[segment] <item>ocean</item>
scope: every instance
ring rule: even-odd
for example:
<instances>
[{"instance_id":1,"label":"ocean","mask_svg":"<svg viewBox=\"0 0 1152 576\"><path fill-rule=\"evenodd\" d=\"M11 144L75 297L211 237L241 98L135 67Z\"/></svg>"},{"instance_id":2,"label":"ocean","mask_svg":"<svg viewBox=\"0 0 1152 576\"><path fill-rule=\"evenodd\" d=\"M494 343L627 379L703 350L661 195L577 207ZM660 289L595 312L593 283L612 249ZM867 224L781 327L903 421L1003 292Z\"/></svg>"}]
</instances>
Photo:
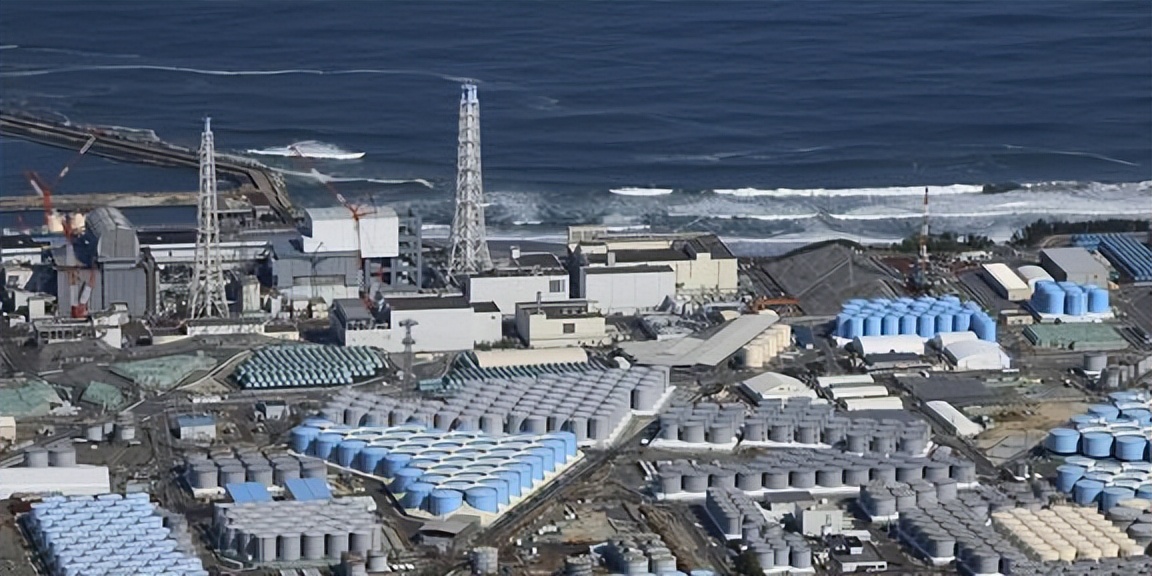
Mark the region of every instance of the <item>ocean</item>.
<instances>
[{"instance_id":1,"label":"ocean","mask_svg":"<svg viewBox=\"0 0 1152 576\"><path fill-rule=\"evenodd\" d=\"M44 2L6 1L0 30L0 95L4 108L36 111L78 123L149 130L164 140L195 147L204 115L212 116L218 150L251 157L285 173L293 196L304 206L335 203L323 181L354 201L414 209L424 216L428 235L445 235L451 222L460 82L471 78L479 84L489 236L503 239L558 240L569 224L598 223L630 230L711 230L749 250L765 251L835 237L875 242L895 241L919 229L924 187L930 188L931 228L1003 238L1035 219L1149 218L1152 211L1152 10L1146 0L1011 2L911 2L900 0L801 2L328 2ZM85 156L59 185L57 192L195 190L195 171L127 166ZM29 194L24 169L54 175L74 154L5 138L0 141L0 194ZM267 153L300 141L322 154L364 152L361 160L297 159ZM132 221L147 226L195 218L192 210L129 210ZM984 183L1020 183L1018 191L981 195Z\"/></svg>"}]
</instances>

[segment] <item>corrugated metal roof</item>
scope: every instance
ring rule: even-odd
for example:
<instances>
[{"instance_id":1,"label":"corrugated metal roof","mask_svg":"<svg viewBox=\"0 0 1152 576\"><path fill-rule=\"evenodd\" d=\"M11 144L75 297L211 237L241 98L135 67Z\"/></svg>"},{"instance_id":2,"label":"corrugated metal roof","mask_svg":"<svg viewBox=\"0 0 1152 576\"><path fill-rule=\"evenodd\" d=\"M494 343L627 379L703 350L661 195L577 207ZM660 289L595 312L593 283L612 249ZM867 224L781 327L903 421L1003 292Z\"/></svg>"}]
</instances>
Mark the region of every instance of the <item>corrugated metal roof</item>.
<instances>
[{"instance_id":1,"label":"corrugated metal roof","mask_svg":"<svg viewBox=\"0 0 1152 576\"><path fill-rule=\"evenodd\" d=\"M73 467L28 468L24 467L0 468L0 500L7 499L14 493L58 493L66 495L91 495L109 493L110 489L109 468L102 466L79 466Z\"/></svg>"},{"instance_id":2,"label":"corrugated metal roof","mask_svg":"<svg viewBox=\"0 0 1152 576\"><path fill-rule=\"evenodd\" d=\"M625 343L621 346L626 352L635 357L640 364L663 366L690 366L697 365L714 367L719 365L778 321L780 317L773 312L753 315L743 315L725 324L709 338L689 337L671 341L650 341Z\"/></svg>"},{"instance_id":3,"label":"corrugated metal roof","mask_svg":"<svg viewBox=\"0 0 1152 576\"><path fill-rule=\"evenodd\" d=\"M325 480L317 478L302 478L300 479L291 479L286 481L285 486L293 498L298 501L325 500L331 499L332 495Z\"/></svg>"},{"instance_id":4,"label":"corrugated metal roof","mask_svg":"<svg viewBox=\"0 0 1152 576\"><path fill-rule=\"evenodd\" d=\"M226 489L229 495L235 503L271 502L272 498L263 484L256 482L246 482L242 483L231 483L226 485Z\"/></svg>"}]
</instances>

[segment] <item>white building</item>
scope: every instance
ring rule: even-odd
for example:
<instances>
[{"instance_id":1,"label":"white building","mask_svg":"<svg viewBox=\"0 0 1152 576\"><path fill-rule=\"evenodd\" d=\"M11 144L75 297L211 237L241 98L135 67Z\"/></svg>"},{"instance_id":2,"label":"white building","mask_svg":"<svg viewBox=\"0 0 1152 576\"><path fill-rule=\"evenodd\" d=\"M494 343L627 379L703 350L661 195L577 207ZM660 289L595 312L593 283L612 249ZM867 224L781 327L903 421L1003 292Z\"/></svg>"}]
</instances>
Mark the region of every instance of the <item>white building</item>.
<instances>
[{"instance_id":1,"label":"white building","mask_svg":"<svg viewBox=\"0 0 1152 576\"><path fill-rule=\"evenodd\" d=\"M864 385L860 386L846 386L829 389L828 393L833 400L840 400L862 398L875 398L888 396L888 392L887 388L881 385Z\"/></svg>"},{"instance_id":2,"label":"white building","mask_svg":"<svg viewBox=\"0 0 1152 576\"><path fill-rule=\"evenodd\" d=\"M1008 265L1001 263L982 264L983 272L986 280L1002 298L1014 302L1019 302L1027 300L1031 297L1032 291L1029 284L1022 279Z\"/></svg>"},{"instance_id":3,"label":"white building","mask_svg":"<svg viewBox=\"0 0 1152 576\"><path fill-rule=\"evenodd\" d=\"M516 304L516 327L520 337L530 348L548 348L582 346L599 346L608 344L610 340L607 334L607 326L603 315L592 311L588 301L574 301L543 303L529 302Z\"/></svg>"},{"instance_id":4,"label":"white building","mask_svg":"<svg viewBox=\"0 0 1152 576\"><path fill-rule=\"evenodd\" d=\"M949 433L959 436L966 437L971 437L979 434L983 431L982 427L975 423L953 406L945 401L930 401L925 403L926 407L932 411L939 421L943 423L948 429Z\"/></svg>"},{"instance_id":5,"label":"white building","mask_svg":"<svg viewBox=\"0 0 1152 576\"><path fill-rule=\"evenodd\" d=\"M175 428L178 438L183 440L200 441L210 441L216 439L216 421L214 417L210 415L182 415L175 418Z\"/></svg>"},{"instance_id":6,"label":"white building","mask_svg":"<svg viewBox=\"0 0 1152 576\"><path fill-rule=\"evenodd\" d=\"M38 468L20 467L0 468L0 500L8 499L14 494L59 494L67 496L76 495L97 495L111 492L109 470L106 466L76 466L74 467L50 467Z\"/></svg>"},{"instance_id":7,"label":"white building","mask_svg":"<svg viewBox=\"0 0 1152 576\"><path fill-rule=\"evenodd\" d=\"M854 339L853 346L856 352L865 357L877 354L910 354L923 355L925 351L924 340L917 335L892 335L888 336L862 336Z\"/></svg>"},{"instance_id":8,"label":"white building","mask_svg":"<svg viewBox=\"0 0 1152 576\"><path fill-rule=\"evenodd\" d=\"M471 350L478 344L502 341L502 315L493 302L469 303L462 295L440 296L387 297L379 308L370 311L364 302L356 299L337 299L330 310L329 319L337 340L345 346L373 346L391 353L404 353L405 321L416 322L411 328L414 353L432 353Z\"/></svg>"},{"instance_id":9,"label":"white building","mask_svg":"<svg viewBox=\"0 0 1152 576\"><path fill-rule=\"evenodd\" d=\"M818 386L822 389L834 388L843 386L864 385L868 385L875 384L875 380L872 375L866 374L849 374L847 375L819 376L816 380Z\"/></svg>"},{"instance_id":10,"label":"white building","mask_svg":"<svg viewBox=\"0 0 1152 576\"><path fill-rule=\"evenodd\" d=\"M355 219L348 209L342 206L306 209L303 249L307 254L333 252L359 252L362 258L391 258L399 255L399 217L393 209L383 206L367 208Z\"/></svg>"},{"instance_id":11,"label":"white building","mask_svg":"<svg viewBox=\"0 0 1152 576\"><path fill-rule=\"evenodd\" d=\"M730 295L739 291L737 259L716 235L618 236L596 227L570 227L569 232L569 248L580 263L591 267L670 266L675 272L677 293L683 295L711 294Z\"/></svg>"},{"instance_id":12,"label":"white building","mask_svg":"<svg viewBox=\"0 0 1152 576\"><path fill-rule=\"evenodd\" d=\"M775 372L767 372L756 376L741 383L741 388L758 404L767 399L776 399L800 397L805 397L814 399L818 397L815 391L796 378Z\"/></svg>"},{"instance_id":13,"label":"white building","mask_svg":"<svg viewBox=\"0 0 1152 576\"><path fill-rule=\"evenodd\" d=\"M512 265L467 277L465 283L465 293L470 303L493 302L503 315L510 316L516 314L516 303L541 301L546 302L567 301L570 297L569 275L556 256L550 253L534 253L522 254L517 250L513 250Z\"/></svg>"},{"instance_id":14,"label":"white building","mask_svg":"<svg viewBox=\"0 0 1152 576\"><path fill-rule=\"evenodd\" d=\"M807 536L819 537L830 534L839 534L843 532L844 522L843 510L822 506L811 507L803 503L797 503L794 515L798 522L801 533Z\"/></svg>"},{"instance_id":15,"label":"white building","mask_svg":"<svg viewBox=\"0 0 1152 576\"><path fill-rule=\"evenodd\" d=\"M634 315L638 313L658 309L668 298L676 296L677 279L675 270L669 265L651 266L637 265L639 266L625 266L581 267L574 274L573 294L577 298L587 300L603 313L607 315L615 314Z\"/></svg>"},{"instance_id":16,"label":"white building","mask_svg":"<svg viewBox=\"0 0 1152 576\"><path fill-rule=\"evenodd\" d=\"M16 422L13 416L0 416L0 441L5 441L11 443L15 441L16 437Z\"/></svg>"},{"instance_id":17,"label":"white building","mask_svg":"<svg viewBox=\"0 0 1152 576\"><path fill-rule=\"evenodd\" d=\"M992 371L1005 370L1011 368L1011 359L996 342L976 340L967 340L952 343L944 347L944 354L948 361L959 371Z\"/></svg>"},{"instance_id":18,"label":"white building","mask_svg":"<svg viewBox=\"0 0 1152 576\"><path fill-rule=\"evenodd\" d=\"M840 403L846 411L883 410L903 410L904 408L901 398L896 396L885 396L883 397L859 398L850 398L840 401Z\"/></svg>"}]
</instances>

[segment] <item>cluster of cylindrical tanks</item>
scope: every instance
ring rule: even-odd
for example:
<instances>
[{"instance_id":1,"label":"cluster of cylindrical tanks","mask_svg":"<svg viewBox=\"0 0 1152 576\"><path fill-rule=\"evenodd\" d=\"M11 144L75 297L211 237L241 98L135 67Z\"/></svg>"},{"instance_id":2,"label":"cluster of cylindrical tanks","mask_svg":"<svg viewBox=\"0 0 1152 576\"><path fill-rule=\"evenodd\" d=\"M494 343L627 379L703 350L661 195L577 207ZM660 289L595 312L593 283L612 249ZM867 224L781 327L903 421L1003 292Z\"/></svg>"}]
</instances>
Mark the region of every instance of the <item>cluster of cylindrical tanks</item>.
<instances>
[{"instance_id":1,"label":"cluster of cylindrical tanks","mask_svg":"<svg viewBox=\"0 0 1152 576\"><path fill-rule=\"evenodd\" d=\"M1088 314L1103 314L1110 311L1109 294L1107 289L1092 285L1081 285L1071 282L1059 282L1041 281L1036 283L1034 291L1030 301L1030 306L1035 312L1045 315L1068 316L1084 316Z\"/></svg>"},{"instance_id":2,"label":"cluster of cylindrical tanks","mask_svg":"<svg viewBox=\"0 0 1152 576\"><path fill-rule=\"evenodd\" d=\"M655 534L646 533L632 536L628 538L610 540L598 550L608 567L623 574L630 575L643 575L676 573L677 561L660 537Z\"/></svg>"},{"instance_id":3,"label":"cluster of cylindrical tanks","mask_svg":"<svg viewBox=\"0 0 1152 576\"><path fill-rule=\"evenodd\" d=\"M1110 394L1110 402L1090 406L1087 413L1073 417L1070 426L1051 429L1045 444L1049 451L1062 455L1079 454L1092 458L1114 458L1123 462L1152 461L1149 439L1152 435L1152 405L1149 401L1147 393L1123 391Z\"/></svg>"},{"instance_id":4,"label":"cluster of cylindrical tanks","mask_svg":"<svg viewBox=\"0 0 1152 576\"><path fill-rule=\"evenodd\" d=\"M938 483L948 478L960 484L969 484L976 480L975 466L972 462L949 455L929 458L898 454L886 455L855 454L815 449L788 448L770 451L745 462L708 464L679 460L661 463L657 466L661 493L670 496L684 493L703 495L709 487L735 487L747 493L768 491L823 488L830 489L863 486L875 480L890 482L909 482L922 479Z\"/></svg>"},{"instance_id":5,"label":"cluster of cylindrical tanks","mask_svg":"<svg viewBox=\"0 0 1152 576\"><path fill-rule=\"evenodd\" d=\"M26 526L34 544L53 576L120 576L126 574L145 576L173 575L180 576L205 576L209 574L195 555L181 550L175 536L175 528L165 527L165 517L159 514L146 493L125 495L109 494L95 496L51 496L33 504Z\"/></svg>"},{"instance_id":6,"label":"cluster of cylindrical tanks","mask_svg":"<svg viewBox=\"0 0 1152 576\"><path fill-rule=\"evenodd\" d=\"M70 444L58 444L47 448L39 447L31 447L25 450L23 456L23 466L31 468L62 467L73 467L77 465L75 448Z\"/></svg>"},{"instance_id":7,"label":"cluster of cylindrical tanks","mask_svg":"<svg viewBox=\"0 0 1152 576\"><path fill-rule=\"evenodd\" d=\"M650 412L657 408L668 388L669 372L661 368L628 368L554 374L546 373L533 377L468 382L451 397L444 400L428 398L405 400L343 390L320 412L324 418L339 425L381 427L416 423L442 430L479 431L492 435L528 433L535 434L570 432L583 444L602 442L610 439L630 417L633 411Z\"/></svg>"},{"instance_id":8,"label":"cluster of cylindrical tanks","mask_svg":"<svg viewBox=\"0 0 1152 576\"><path fill-rule=\"evenodd\" d=\"M292 500L237 504L219 504L214 509L213 532L217 549L239 560L260 564L274 562L281 563L312 562L322 560L339 561L342 554L348 552L368 557L370 564L372 553L382 550L383 536L374 515L361 500L353 498L300 501Z\"/></svg>"},{"instance_id":9,"label":"cluster of cylindrical tanks","mask_svg":"<svg viewBox=\"0 0 1152 576\"><path fill-rule=\"evenodd\" d=\"M1082 506L1097 505L1104 512L1118 505L1120 501L1132 498L1152 499L1152 463L1144 462L1127 462L1101 461L1079 456L1067 457L1064 464L1057 468L1055 481L1056 489L1071 494L1074 501Z\"/></svg>"},{"instance_id":10,"label":"cluster of cylindrical tanks","mask_svg":"<svg viewBox=\"0 0 1152 576\"><path fill-rule=\"evenodd\" d=\"M241 388L267 389L273 388L346 385L378 375L387 365L383 353L375 348L361 346L284 345L259 349L236 368L233 377Z\"/></svg>"},{"instance_id":11,"label":"cluster of cylindrical tanks","mask_svg":"<svg viewBox=\"0 0 1152 576\"><path fill-rule=\"evenodd\" d=\"M1098 381L1101 387L1114 390L1123 386L1130 384L1141 376L1152 371L1152 355L1134 363L1122 362L1118 364L1112 365L1103 370Z\"/></svg>"},{"instance_id":12,"label":"cluster of cylindrical tanks","mask_svg":"<svg viewBox=\"0 0 1152 576\"><path fill-rule=\"evenodd\" d=\"M932 481L917 479L906 482L897 482L881 480L875 480L860 488L858 501L864 511L874 518L888 518L909 510L935 507L942 503L951 502L959 496L958 483L953 478L942 478Z\"/></svg>"},{"instance_id":13,"label":"cluster of cylindrical tanks","mask_svg":"<svg viewBox=\"0 0 1152 576\"><path fill-rule=\"evenodd\" d=\"M323 461L285 453L262 453L254 449L233 450L227 447L218 447L207 453L189 453L184 460L184 476L192 490L210 490L223 488L228 484L255 482L268 486L284 486L288 481L303 478L327 478L327 467Z\"/></svg>"},{"instance_id":14,"label":"cluster of cylindrical tanks","mask_svg":"<svg viewBox=\"0 0 1152 576\"><path fill-rule=\"evenodd\" d=\"M953 559L970 574L1009 574L1026 573L1022 570L1032 564L1025 554L988 524L986 510L972 511L965 506L963 501L959 500L938 507L910 510L901 514L898 523L898 533L901 540L926 556L938 561Z\"/></svg>"},{"instance_id":15,"label":"cluster of cylindrical tanks","mask_svg":"<svg viewBox=\"0 0 1152 576\"><path fill-rule=\"evenodd\" d=\"M762 367L791 346L792 339L791 326L783 323L777 323L742 347L740 356L745 367L754 369Z\"/></svg>"},{"instance_id":16,"label":"cluster of cylindrical tanks","mask_svg":"<svg viewBox=\"0 0 1152 576\"><path fill-rule=\"evenodd\" d=\"M742 540L757 557L762 568L769 570L789 568L805 570L812 568L812 551L801 534L785 531L779 524L767 522L759 505L743 492L734 488L709 488L706 495L705 509L710 518L727 538Z\"/></svg>"},{"instance_id":17,"label":"cluster of cylindrical tanks","mask_svg":"<svg viewBox=\"0 0 1152 576\"><path fill-rule=\"evenodd\" d=\"M836 335L842 338L851 339L867 336L915 335L926 339L942 333L974 331L981 340L996 341L996 323L975 302L962 302L958 297L950 295L939 298L924 296L915 299L908 297L896 299L878 298L870 300L857 299L846 301L836 319Z\"/></svg>"},{"instance_id":18,"label":"cluster of cylindrical tanks","mask_svg":"<svg viewBox=\"0 0 1152 576\"><path fill-rule=\"evenodd\" d=\"M1065 506L1054 506L1048 509L1032 510L1020 508L997 511L991 515L994 527L1034 560L1042 562L1070 562L1078 559L1099 560L1103 558L1128 557L1142 554L1144 549L1110 521L1094 509Z\"/></svg>"},{"instance_id":19,"label":"cluster of cylindrical tanks","mask_svg":"<svg viewBox=\"0 0 1152 576\"><path fill-rule=\"evenodd\" d=\"M348 428L312 418L291 431L292 448L343 467L386 479L388 488L405 508L423 510L434 516L443 516L457 512L466 504L476 511L498 513L577 455L576 435L563 431L538 435L490 436L477 431L446 431L418 426Z\"/></svg>"},{"instance_id":20,"label":"cluster of cylindrical tanks","mask_svg":"<svg viewBox=\"0 0 1152 576\"><path fill-rule=\"evenodd\" d=\"M851 418L837 414L832 405L823 401L806 398L765 400L745 419L742 437L743 442L769 442L774 444L823 445L840 448L848 452L881 454L898 453L920 455L927 449L931 434L930 424L922 420L905 421L893 419Z\"/></svg>"},{"instance_id":21,"label":"cluster of cylindrical tanks","mask_svg":"<svg viewBox=\"0 0 1152 576\"><path fill-rule=\"evenodd\" d=\"M702 444L706 443L720 445L736 443L738 432L744 423L745 411L744 405L740 403L716 403L703 402L692 405L671 407L660 416L660 440L693 444Z\"/></svg>"}]
</instances>

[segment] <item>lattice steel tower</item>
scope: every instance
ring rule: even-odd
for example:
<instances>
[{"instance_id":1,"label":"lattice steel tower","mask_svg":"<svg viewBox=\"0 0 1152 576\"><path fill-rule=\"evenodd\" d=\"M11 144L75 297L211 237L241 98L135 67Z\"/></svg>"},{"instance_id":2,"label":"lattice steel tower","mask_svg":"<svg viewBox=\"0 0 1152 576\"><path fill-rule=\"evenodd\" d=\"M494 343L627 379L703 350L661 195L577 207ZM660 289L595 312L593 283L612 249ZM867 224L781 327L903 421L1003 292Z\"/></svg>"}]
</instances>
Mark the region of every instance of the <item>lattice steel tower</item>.
<instances>
[{"instance_id":1,"label":"lattice steel tower","mask_svg":"<svg viewBox=\"0 0 1152 576\"><path fill-rule=\"evenodd\" d=\"M480 144L479 105L476 85L470 83L463 84L459 118L458 155L455 212L451 232L451 247L448 271L449 276L457 274L473 274L491 269L493 266L486 238Z\"/></svg>"},{"instance_id":2,"label":"lattice steel tower","mask_svg":"<svg viewBox=\"0 0 1152 576\"><path fill-rule=\"evenodd\" d=\"M220 250L219 216L216 171L213 134L210 127L210 119L206 117L200 150L200 172L198 212L198 230L193 277L190 286L188 313L190 318L224 318L230 315L226 297L222 257Z\"/></svg>"}]
</instances>

